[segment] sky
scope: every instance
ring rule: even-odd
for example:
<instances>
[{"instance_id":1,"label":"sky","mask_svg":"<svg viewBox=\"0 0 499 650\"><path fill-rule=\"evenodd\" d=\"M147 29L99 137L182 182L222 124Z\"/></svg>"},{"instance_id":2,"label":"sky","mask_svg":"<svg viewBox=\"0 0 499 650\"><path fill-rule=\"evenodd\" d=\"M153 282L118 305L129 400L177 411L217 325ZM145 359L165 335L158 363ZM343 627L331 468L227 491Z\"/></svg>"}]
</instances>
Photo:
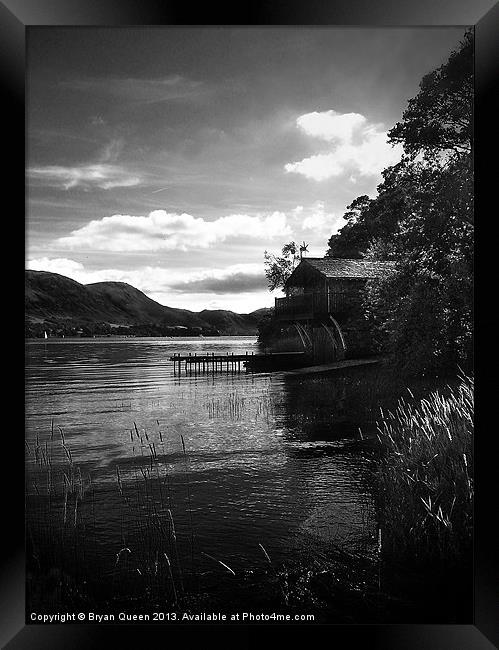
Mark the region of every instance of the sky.
<instances>
[{"instance_id":1,"label":"sky","mask_svg":"<svg viewBox=\"0 0 499 650\"><path fill-rule=\"evenodd\" d=\"M463 28L209 27L93 28L30 28L28 32L26 268L57 272L84 284L103 281L126 281L163 305L194 310L227 309L244 314L274 303L264 275L264 250L277 254L287 241L307 242L309 256L324 256L329 237L342 227L345 208L359 195L375 196L382 170L400 159L402 148L387 143L387 131L400 119L409 99L417 93L422 76L445 62L464 34Z\"/></svg>"}]
</instances>

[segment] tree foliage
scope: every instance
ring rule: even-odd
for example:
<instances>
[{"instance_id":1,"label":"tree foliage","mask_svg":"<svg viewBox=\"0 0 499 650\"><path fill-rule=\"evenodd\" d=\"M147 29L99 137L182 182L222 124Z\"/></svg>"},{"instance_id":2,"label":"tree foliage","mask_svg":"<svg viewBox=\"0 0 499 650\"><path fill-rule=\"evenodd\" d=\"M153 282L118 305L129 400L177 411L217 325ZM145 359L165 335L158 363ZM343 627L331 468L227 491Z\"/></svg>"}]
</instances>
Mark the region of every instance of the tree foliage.
<instances>
[{"instance_id":1,"label":"tree foliage","mask_svg":"<svg viewBox=\"0 0 499 650\"><path fill-rule=\"evenodd\" d=\"M409 101L401 121L394 126L388 134L390 142L402 144L406 154L412 158L423 155L427 159L433 159L440 154L452 155L455 159L471 153L473 137L472 121L473 101L473 40L472 31L467 31L459 49L452 53L446 63L425 76L421 81L419 93Z\"/></svg>"},{"instance_id":2,"label":"tree foliage","mask_svg":"<svg viewBox=\"0 0 499 650\"><path fill-rule=\"evenodd\" d=\"M406 206L408 195L407 181L402 178L405 167L405 161L387 169L382 172L384 180L378 187L378 195L374 200L365 195L358 197L348 206L344 218L347 222L343 228L329 239L327 255L331 257L357 259L362 258L373 240L380 238L387 239L397 230L400 217Z\"/></svg>"},{"instance_id":3,"label":"tree foliage","mask_svg":"<svg viewBox=\"0 0 499 650\"><path fill-rule=\"evenodd\" d=\"M291 241L283 246L280 257L264 251L265 274L268 282L269 290L272 291L284 287L286 281L293 271L299 258L298 252L299 248L295 242Z\"/></svg>"}]
</instances>

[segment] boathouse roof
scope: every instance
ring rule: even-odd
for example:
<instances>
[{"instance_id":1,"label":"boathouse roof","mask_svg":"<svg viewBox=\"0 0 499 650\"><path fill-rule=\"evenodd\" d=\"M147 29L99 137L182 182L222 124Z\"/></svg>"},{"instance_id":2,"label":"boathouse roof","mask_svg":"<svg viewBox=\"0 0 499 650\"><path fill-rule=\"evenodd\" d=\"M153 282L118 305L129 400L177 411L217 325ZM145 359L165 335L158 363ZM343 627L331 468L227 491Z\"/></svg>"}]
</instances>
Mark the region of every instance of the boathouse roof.
<instances>
[{"instance_id":1,"label":"boathouse roof","mask_svg":"<svg viewBox=\"0 0 499 650\"><path fill-rule=\"evenodd\" d=\"M386 277L387 274L394 270L395 263L356 259L343 259L330 257L316 258L307 257L302 259L299 265L297 266L292 275L300 275L296 272L305 265L310 266L323 275L328 278L341 278L364 279Z\"/></svg>"}]
</instances>

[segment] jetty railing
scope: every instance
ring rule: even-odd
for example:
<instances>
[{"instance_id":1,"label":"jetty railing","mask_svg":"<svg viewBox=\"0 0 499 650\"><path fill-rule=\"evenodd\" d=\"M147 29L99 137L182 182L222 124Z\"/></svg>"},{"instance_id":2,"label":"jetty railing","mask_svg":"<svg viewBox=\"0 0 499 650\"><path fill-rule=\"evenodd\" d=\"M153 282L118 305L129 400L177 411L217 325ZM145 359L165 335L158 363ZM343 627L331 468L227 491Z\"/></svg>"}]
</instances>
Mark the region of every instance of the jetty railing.
<instances>
[{"instance_id":1,"label":"jetty railing","mask_svg":"<svg viewBox=\"0 0 499 650\"><path fill-rule=\"evenodd\" d=\"M183 367L186 372L192 372L195 374L199 374L203 372L221 372L225 370L227 373L232 372L241 372L241 370L246 368L246 364L251 357L254 356L254 353L236 354L227 352L225 355L212 353L206 354L189 353L184 355L179 353L175 354L169 358L173 363L175 374L180 373Z\"/></svg>"},{"instance_id":2,"label":"jetty railing","mask_svg":"<svg viewBox=\"0 0 499 650\"><path fill-rule=\"evenodd\" d=\"M293 366L304 357L304 352L280 352L252 353L236 354L227 352L226 354L217 354L213 352L203 354L191 353L185 354L175 353L169 358L173 363L174 375L181 375L183 370L185 374L196 375L206 373L239 373L243 371L270 369L285 366Z\"/></svg>"}]
</instances>

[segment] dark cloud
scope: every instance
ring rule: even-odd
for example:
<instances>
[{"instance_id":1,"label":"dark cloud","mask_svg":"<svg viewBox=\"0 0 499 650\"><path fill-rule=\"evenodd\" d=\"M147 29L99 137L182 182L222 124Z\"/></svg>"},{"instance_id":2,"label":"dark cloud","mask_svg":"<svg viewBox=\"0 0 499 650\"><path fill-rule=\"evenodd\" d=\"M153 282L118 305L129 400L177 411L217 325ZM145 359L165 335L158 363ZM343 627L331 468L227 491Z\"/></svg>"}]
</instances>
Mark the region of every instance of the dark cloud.
<instances>
[{"instance_id":1,"label":"dark cloud","mask_svg":"<svg viewBox=\"0 0 499 650\"><path fill-rule=\"evenodd\" d=\"M175 291L186 293L202 293L231 294L253 292L259 291L267 289L267 282L263 273L260 275L239 272L221 278L211 277L198 280L193 280L172 285L169 288Z\"/></svg>"}]
</instances>

